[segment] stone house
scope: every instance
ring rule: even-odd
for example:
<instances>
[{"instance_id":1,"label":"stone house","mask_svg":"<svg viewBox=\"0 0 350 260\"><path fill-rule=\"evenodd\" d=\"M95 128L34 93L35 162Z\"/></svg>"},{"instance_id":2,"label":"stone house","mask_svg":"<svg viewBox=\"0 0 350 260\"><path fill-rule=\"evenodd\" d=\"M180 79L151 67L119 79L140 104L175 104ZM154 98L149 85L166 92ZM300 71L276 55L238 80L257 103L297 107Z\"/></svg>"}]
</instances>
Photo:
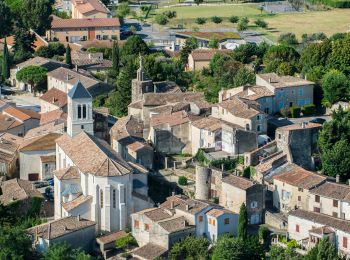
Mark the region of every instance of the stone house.
<instances>
[{"instance_id":1,"label":"stone house","mask_svg":"<svg viewBox=\"0 0 350 260\"><path fill-rule=\"evenodd\" d=\"M210 116L202 118L191 123L191 133L192 155L195 155L200 148L213 148L217 151L224 151L231 155L241 154L246 151L254 150L257 146L256 133L249 131L244 130L242 127Z\"/></svg>"},{"instance_id":2,"label":"stone house","mask_svg":"<svg viewBox=\"0 0 350 260\"><path fill-rule=\"evenodd\" d=\"M186 112L187 111L182 110L171 114L163 113L156 115L151 116L150 121L150 130L149 139L152 143L155 148L155 150L164 154L171 154L190 153L192 152L191 145L191 123L199 119L199 117Z\"/></svg>"},{"instance_id":3,"label":"stone house","mask_svg":"<svg viewBox=\"0 0 350 260\"><path fill-rule=\"evenodd\" d=\"M97 18L67 19L58 19L56 18L52 20L51 27L46 33L46 37L51 40L57 40L61 42L66 42L73 43L81 41L92 40L120 40L120 23L119 19L113 18Z\"/></svg>"},{"instance_id":4,"label":"stone house","mask_svg":"<svg viewBox=\"0 0 350 260\"><path fill-rule=\"evenodd\" d=\"M16 214L21 215L26 215L28 210L29 210L32 199L43 199L41 192L33 187L32 183L29 181L15 178L5 181L3 181L0 186L0 203L6 206L10 204L16 202L20 204L16 208Z\"/></svg>"},{"instance_id":5,"label":"stone house","mask_svg":"<svg viewBox=\"0 0 350 260\"><path fill-rule=\"evenodd\" d=\"M12 86L24 91L32 92L31 86L25 83L21 82L18 81L16 77L18 71L28 66L40 66L47 69L48 71L49 72L56 69L60 67L68 67L68 65L62 62L37 56L21 63L17 64L14 69L11 69L10 74L10 79Z\"/></svg>"},{"instance_id":6,"label":"stone house","mask_svg":"<svg viewBox=\"0 0 350 260\"><path fill-rule=\"evenodd\" d=\"M80 71L71 70L63 67L61 67L48 73L47 75L48 91L52 89L56 89L62 92L67 94L73 87L78 80L82 83L84 87L88 89L89 93L94 97L107 92L111 89L107 84L96 79L91 76L87 76L86 74L80 73Z\"/></svg>"},{"instance_id":7,"label":"stone house","mask_svg":"<svg viewBox=\"0 0 350 260\"><path fill-rule=\"evenodd\" d=\"M132 221L132 233L138 243L141 247L150 243L160 246L168 251L174 243L188 236L205 236L212 242L216 241L217 237L222 234L227 233L236 234L237 230L238 216L229 211L199 200L189 199L188 197L180 195L173 195L157 208L152 208L137 212L131 215Z\"/></svg>"},{"instance_id":8,"label":"stone house","mask_svg":"<svg viewBox=\"0 0 350 260\"><path fill-rule=\"evenodd\" d=\"M189 71L201 70L204 68L208 68L211 60L214 56L216 53L226 54L230 52L230 50L207 49L195 49L190 53L188 57L188 61L186 69Z\"/></svg>"},{"instance_id":9,"label":"stone house","mask_svg":"<svg viewBox=\"0 0 350 260\"><path fill-rule=\"evenodd\" d=\"M306 249L310 249L316 245L322 238L326 237L332 241L339 253L343 255L347 258L350 256L350 247L349 243L350 237L350 221L332 217L324 214L298 209L297 210L291 211L288 216L288 235L290 239L294 239L302 246Z\"/></svg>"},{"instance_id":10,"label":"stone house","mask_svg":"<svg viewBox=\"0 0 350 260\"><path fill-rule=\"evenodd\" d=\"M97 0L72 0L71 10L72 18L75 19L84 19L88 18L92 19L97 18L107 18L111 17L111 13L110 11L101 1Z\"/></svg>"},{"instance_id":11,"label":"stone house","mask_svg":"<svg viewBox=\"0 0 350 260\"><path fill-rule=\"evenodd\" d=\"M126 116L119 119L112 127L110 131L111 141L111 145L114 150L124 159L139 163L147 168L152 169L153 167L153 149L146 142L143 138L143 122L139 119L133 116Z\"/></svg>"},{"instance_id":12,"label":"stone house","mask_svg":"<svg viewBox=\"0 0 350 260\"><path fill-rule=\"evenodd\" d=\"M137 259L146 260L152 260L157 258L158 257L166 257L167 250L164 248L158 245L151 243L149 243L144 246L138 248L132 251L132 256Z\"/></svg>"},{"instance_id":13,"label":"stone house","mask_svg":"<svg viewBox=\"0 0 350 260\"><path fill-rule=\"evenodd\" d=\"M110 60L104 59L103 54L102 52L91 53L82 51L81 50L77 50L77 51L72 52L72 63L75 67L83 70L88 72L92 74L97 73L102 73L106 74L112 67L112 61ZM83 47L82 48L88 49L90 47L84 47L80 41L79 45ZM92 42L101 43L101 41L101 40L95 40ZM109 42L113 44L111 41L107 40L108 41L102 41L103 42ZM112 48L112 46L108 46L107 48ZM94 93L91 94L94 95Z\"/></svg>"},{"instance_id":14,"label":"stone house","mask_svg":"<svg viewBox=\"0 0 350 260\"><path fill-rule=\"evenodd\" d=\"M42 253L46 251L49 246L59 243L66 243L73 248L80 248L88 252L92 251L91 249L95 241L96 233L97 233L96 226L96 222L84 219L79 217L71 216L55 220L39 225L33 227L26 230L26 232L30 237L32 241L34 247L36 251Z\"/></svg>"},{"instance_id":15,"label":"stone house","mask_svg":"<svg viewBox=\"0 0 350 260\"><path fill-rule=\"evenodd\" d=\"M230 174L222 179L222 184L221 193L219 199L219 204L235 213L239 214L240 207L243 203L246 205L248 216L248 223L253 225L262 223L264 214L265 204L265 193L263 185L254 182L248 179Z\"/></svg>"},{"instance_id":16,"label":"stone house","mask_svg":"<svg viewBox=\"0 0 350 260\"><path fill-rule=\"evenodd\" d=\"M267 129L267 123L266 116L264 112L260 110L260 105L256 102L234 96L231 98L217 104L212 108L212 116L223 120L240 126L249 131L253 131L259 134L266 133Z\"/></svg>"},{"instance_id":17,"label":"stone house","mask_svg":"<svg viewBox=\"0 0 350 260\"><path fill-rule=\"evenodd\" d=\"M319 213L324 214L337 218L345 219L350 221L350 186L338 183L328 182L324 182L324 183L315 188L310 191L309 206L308 210Z\"/></svg>"},{"instance_id":18,"label":"stone house","mask_svg":"<svg viewBox=\"0 0 350 260\"><path fill-rule=\"evenodd\" d=\"M4 109L0 115L0 132L6 132L15 135L23 137L29 130L38 126L40 121L40 114L31 110L27 109L20 108L12 106L8 106L8 107Z\"/></svg>"},{"instance_id":19,"label":"stone house","mask_svg":"<svg viewBox=\"0 0 350 260\"><path fill-rule=\"evenodd\" d=\"M286 164L278 168L278 172L276 174L273 178L274 191L273 194L273 206L282 212L288 213L290 211L297 208L305 210L309 210L309 198L311 195L311 190L319 186L326 181L326 177L317 174L306 170L294 164Z\"/></svg>"},{"instance_id":20,"label":"stone house","mask_svg":"<svg viewBox=\"0 0 350 260\"><path fill-rule=\"evenodd\" d=\"M47 91L40 97L41 113L47 113L56 110L60 110L63 112L67 112L67 94L64 92L56 88L52 88Z\"/></svg>"},{"instance_id":21,"label":"stone house","mask_svg":"<svg viewBox=\"0 0 350 260\"><path fill-rule=\"evenodd\" d=\"M68 116L67 113L59 109L57 109L49 112L43 113L41 113L40 124L40 126L42 126L53 123L56 125L60 125L63 124L63 127L66 127L67 117Z\"/></svg>"},{"instance_id":22,"label":"stone house","mask_svg":"<svg viewBox=\"0 0 350 260\"><path fill-rule=\"evenodd\" d=\"M25 138L19 149L20 173L20 178L26 180L34 181L39 180L43 180L50 177L53 177L53 171L55 168L55 146L56 148L55 140L62 135L59 133L48 133L46 134L42 134L38 136L30 138Z\"/></svg>"},{"instance_id":23,"label":"stone house","mask_svg":"<svg viewBox=\"0 0 350 260\"><path fill-rule=\"evenodd\" d=\"M4 175L10 178L16 177L18 173L19 169L19 164L18 160L19 156L18 153L18 149L22 142L23 142L23 138L7 133L0 133L0 175Z\"/></svg>"}]
</instances>

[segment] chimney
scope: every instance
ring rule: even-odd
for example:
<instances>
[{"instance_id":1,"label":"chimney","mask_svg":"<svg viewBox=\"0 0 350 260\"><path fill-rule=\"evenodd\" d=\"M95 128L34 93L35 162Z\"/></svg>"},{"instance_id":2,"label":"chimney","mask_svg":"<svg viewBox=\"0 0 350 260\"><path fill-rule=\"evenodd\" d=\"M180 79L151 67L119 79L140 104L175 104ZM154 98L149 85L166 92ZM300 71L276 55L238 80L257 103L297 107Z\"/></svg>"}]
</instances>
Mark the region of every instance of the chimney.
<instances>
[{"instance_id":1,"label":"chimney","mask_svg":"<svg viewBox=\"0 0 350 260\"><path fill-rule=\"evenodd\" d=\"M307 74L305 74L304 79L307 80Z\"/></svg>"},{"instance_id":2,"label":"chimney","mask_svg":"<svg viewBox=\"0 0 350 260\"><path fill-rule=\"evenodd\" d=\"M170 209L174 209L174 201L171 201L170 208Z\"/></svg>"},{"instance_id":3,"label":"chimney","mask_svg":"<svg viewBox=\"0 0 350 260\"><path fill-rule=\"evenodd\" d=\"M221 166L221 170L224 171L224 164L222 162Z\"/></svg>"},{"instance_id":4,"label":"chimney","mask_svg":"<svg viewBox=\"0 0 350 260\"><path fill-rule=\"evenodd\" d=\"M159 209L160 207L160 203L158 201L157 206Z\"/></svg>"},{"instance_id":5,"label":"chimney","mask_svg":"<svg viewBox=\"0 0 350 260\"><path fill-rule=\"evenodd\" d=\"M50 239L51 233L51 222L49 222L48 225L48 239Z\"/></svg>"},{"instance_id":6,"label":"chimney","mask_svg":"<svg viewBox=\"0 0 350 260\"><path fill-rule=\"evenodd\" d=\"M305 129L306 127L306 122L302 122L301 124L301 128Z\"/></svg>"},{"instance_id":7,"label":"chimney","mask_svg":"<svg viewBox=\"0 0 350 260\"><path fill-rule=\"evenodd\" d=\"M187 203L186 206L186 211L189 211L190 207Z\"/></svg>"},{"instance_id":8,"label":"chimney","mask_svg":"<svg viewBox=\"0 0 350 260\"><path fill-rule=\"evenodd\" d=\"M173 190L172 195L173 196L175 196L175 192Z\"/></svg>"},{"instance_id":9,"label":"chimney","mask_svg":"<svg viewBox=\"0 0 350 260\"><path fill-rule=\"evenodd\" d=\"M273 82L272 81L271 77L269 77L269 83Z\"/></svg>"},{"instance_id":10,"label":"chimney","mask_svg":"<svg viewBox=\"0 0 350 260\"><path fill-rule=\"evenodd\" d=\"M77 219L79 223L80 220L80 215L77 215Z\"/></svg>"},{"instance_id":11,"label":"chimney","mask_svg":"<svg viewBox=\"0 0 350 260\"><path fill-rule=\"evenodd\" d=\"M75 71L78 72L78 65L76 63L75 67Z\"/></svg>"},{"instance_id":12,"label":"chimney","mask_svg":"<svg viewBox=\"0 0 350 260\"><path fill-rule=\"evenodd\" d=\"M339 183L340 181L340 175L338 173L336 176L336 183Z\"/></svg>"}]
</instances>

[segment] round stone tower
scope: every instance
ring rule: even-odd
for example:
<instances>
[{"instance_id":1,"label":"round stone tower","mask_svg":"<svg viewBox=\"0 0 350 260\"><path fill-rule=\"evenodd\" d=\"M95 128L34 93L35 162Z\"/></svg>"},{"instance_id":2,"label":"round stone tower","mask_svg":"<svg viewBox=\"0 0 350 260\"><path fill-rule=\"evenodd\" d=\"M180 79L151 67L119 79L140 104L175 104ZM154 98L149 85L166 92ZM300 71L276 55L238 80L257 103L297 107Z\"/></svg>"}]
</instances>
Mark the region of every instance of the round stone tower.
<instances>
[{"instance_id":1,"label":"round stone tower","mask_svg":"<svg viewBox=\"0 0 350 260\"><path fill-rule=\"evenodd\" d=\"M209 199L210 185L210 170L208 167L204 167L199 165L196 165L196 184L195 195L195 199L207 200Z\"/></svg>"}]
</instances>

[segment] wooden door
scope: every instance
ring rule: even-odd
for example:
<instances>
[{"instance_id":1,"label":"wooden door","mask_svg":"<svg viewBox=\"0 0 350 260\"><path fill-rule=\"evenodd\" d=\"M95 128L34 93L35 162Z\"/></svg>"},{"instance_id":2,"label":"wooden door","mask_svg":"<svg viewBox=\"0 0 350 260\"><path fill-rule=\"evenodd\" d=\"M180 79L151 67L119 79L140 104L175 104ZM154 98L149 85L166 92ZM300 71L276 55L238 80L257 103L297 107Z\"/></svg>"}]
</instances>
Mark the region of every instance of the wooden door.
<instances>
[{"instance_id":1,"label":"wooden door","mask_svg":"<svg viewBox=\"0 0 350 260\"><path fill-rule=\"evenodd\" d=\"M94 40L95 38L95 28L89 28L88 31L88 40Z\"/></svg>"}]
</instances>

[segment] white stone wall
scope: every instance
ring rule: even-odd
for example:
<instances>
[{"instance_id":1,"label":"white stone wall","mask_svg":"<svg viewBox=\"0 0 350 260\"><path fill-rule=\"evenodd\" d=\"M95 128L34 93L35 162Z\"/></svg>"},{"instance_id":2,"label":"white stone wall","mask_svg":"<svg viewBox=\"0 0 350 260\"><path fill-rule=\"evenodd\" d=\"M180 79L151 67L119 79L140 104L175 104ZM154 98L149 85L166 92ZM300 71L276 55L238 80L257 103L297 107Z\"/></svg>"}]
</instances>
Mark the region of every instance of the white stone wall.
<instances>
[{"instance_id":1,"label":"white stone wall","mask_svg":"<svg viewBox=\"0 0 350 260\"><path fill-rule=\"evenodd\" d=\"M57 79L51 76L48 76L48 90L50 90L52 88L56 88L62 91L63 92L68 93L73 87L73 85Z\"/></svg>"},{"instance_id":2,"label":"white stone wall","mask_svg":"<svg viewBox=\"0 0 350 260\"><path fill-rule=\"evenodd\" d=\"M41 161L40 156L46 156L55 155L55 150L44 150L42 151L21 151L20 154L20 178L26 180L28 180L28 174L35 173L39 174L39 178L40 178L41 166Z\"/></svg>"},{"instance_id":3,"label":"white stone wall","mask_svg":"<svg viewBox=\"0 0 350 260\"><path fill-rule=\"evenodd\" d=\"M83 130L88 133L93 135L94 131L93 130L93 125L92 104L92 99L76 99L72 100L69 96L68 98L68 109L67 128L67 132L70 136L74 136L78 134ZM78 106L80 106L81 105L86 105L86 118L78 118ZM83 109L81 109L81 114L83 117Z\"/></svg>"},{"instance_id":4,"label":"white stone wall","mask_svg":"<svg viewBox=\"0 0 350 260\"><path fill-rule=\"evenodd\" d=\"M338 207L334 207L333 204L333 199L321 196L320 197L320 202L316 202L316 198L315 200L316 195L314 194L310 194L309 199L309 211L314 211L314 207L320 208L320 213L325 214L331 216L333 216L333 213L336 213L338 218L342 218L343 212L346 213L346 211L342 210L342 208L345 203L341 203L341 201L340 200L336 200L338 201ZM350 213L347 214L349 217Z\"/></svg>"}]
</instances>

